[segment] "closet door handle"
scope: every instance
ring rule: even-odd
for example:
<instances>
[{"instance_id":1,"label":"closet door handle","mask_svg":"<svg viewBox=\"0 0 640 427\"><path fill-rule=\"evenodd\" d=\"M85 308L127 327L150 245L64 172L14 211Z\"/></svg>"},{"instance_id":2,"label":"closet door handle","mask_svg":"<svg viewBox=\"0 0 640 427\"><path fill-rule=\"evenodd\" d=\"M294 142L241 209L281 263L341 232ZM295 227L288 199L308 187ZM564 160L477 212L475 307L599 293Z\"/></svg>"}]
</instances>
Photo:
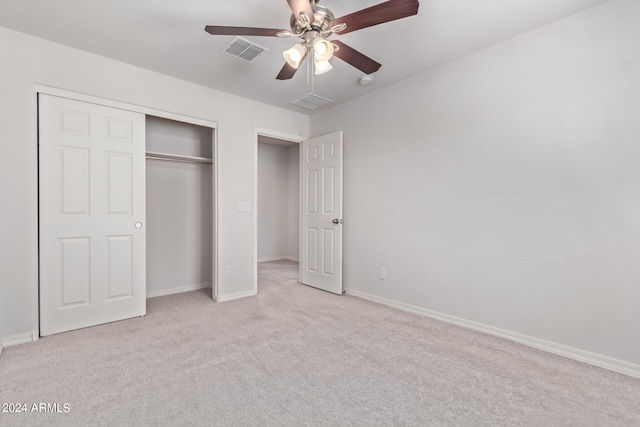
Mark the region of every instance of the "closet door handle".
<instances>
[{"instance_id":1,"label":"closet door handle","mask_svg":"<svg viewBox=\"0 0 640 427\"><path fill-rule=\"evenodd\" d=\"M140 229L141 229L143 225L142 222L136 222L135 224L135 228Z\"/></svg>"}]
</instances>

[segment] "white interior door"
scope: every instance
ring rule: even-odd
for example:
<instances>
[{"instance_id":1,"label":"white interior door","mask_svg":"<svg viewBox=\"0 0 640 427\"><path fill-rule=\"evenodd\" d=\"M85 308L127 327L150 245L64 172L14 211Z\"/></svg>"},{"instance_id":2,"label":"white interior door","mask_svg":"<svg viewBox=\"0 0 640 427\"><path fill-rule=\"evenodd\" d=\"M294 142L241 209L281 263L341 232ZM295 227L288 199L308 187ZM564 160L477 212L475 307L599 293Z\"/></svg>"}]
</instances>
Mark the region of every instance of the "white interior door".
<instances>
[{"instance_id":1,"label":"white interior door","mask_svg":"<svg viewBox=\"0 0 640 427\"><path fill-rule=\"evenodd\" d=\"M308 140L302 143L301 165L302 169L302 182L301 249L302 253L301 274L301 283L338 294L342 294L342 179L343 160L342 156L343 136L341 131Z\"/></svg>"},{"instance_id":2,"label":"white interior door","mask_svg":"<svg viewBox=\"0 0 640 427\"><path fill-rule=\"evenodd\" d=\"M145 288L145 123L143 114L62 98L39 94L40 289L40 332L42 336L143 315L146 311Z\"/></svg>"}]
</instances>

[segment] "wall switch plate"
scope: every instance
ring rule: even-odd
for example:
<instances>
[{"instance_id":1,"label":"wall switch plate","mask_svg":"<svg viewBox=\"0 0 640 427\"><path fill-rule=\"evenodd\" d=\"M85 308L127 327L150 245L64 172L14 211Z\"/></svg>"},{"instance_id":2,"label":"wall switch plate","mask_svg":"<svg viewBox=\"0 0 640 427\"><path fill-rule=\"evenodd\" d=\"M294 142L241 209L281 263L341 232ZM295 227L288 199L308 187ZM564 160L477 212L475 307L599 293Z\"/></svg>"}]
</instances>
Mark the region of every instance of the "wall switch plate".
<instances>
[{"instance_id":1,"label":"wall switch plate","mask_svg":"<svg viewBox=\"0 0 640 427\"><path fill-rule=\"evenodd\" d=\"M228 264L224 266L224 276L228 277L232 275L232 272L231 265Z\"/></svg>"},{"instance_id":2,"label":"wall switch plate","mask_svg":"<svg viewBox=\"0 0 640 427\"><path fill-rule=\"evenodd\" d=\"M239 201L238 204L238 209L237 207L238 212L250 212L251 210L251 202L249 201Z\"/></svg>"},{"instance_id":3,"label":"wall switch plate","mask_svg":"<svg viewBox=\"0 0 640 427\"><path fill-rule=\"evenodd\" d=\"M387 268L385 267L380 267L379 270L379 279L382 280L386 280L387 274Z\"/></svg>"}]
</instances>

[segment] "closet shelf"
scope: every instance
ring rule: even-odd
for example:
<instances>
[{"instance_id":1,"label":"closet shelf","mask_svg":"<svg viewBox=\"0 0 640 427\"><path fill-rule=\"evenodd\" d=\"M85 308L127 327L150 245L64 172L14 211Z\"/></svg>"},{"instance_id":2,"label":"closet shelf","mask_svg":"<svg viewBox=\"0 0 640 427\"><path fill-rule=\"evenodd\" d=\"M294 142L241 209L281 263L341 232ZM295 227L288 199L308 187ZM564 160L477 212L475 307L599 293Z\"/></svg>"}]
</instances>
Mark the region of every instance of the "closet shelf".
<instances>
[{"instance_id":1,"label":"closet shelf","mask_svg":"<svg viewBox=\"0 0 640 427\"><path fill-rule=\"evenodd\" d=\"M212 164L212 159L210 158L193 156L189 156L173 154L166 153L152 152L146 152L146 158L148 159L170 161L197 163Z\"/></svg>"}]
</instances>

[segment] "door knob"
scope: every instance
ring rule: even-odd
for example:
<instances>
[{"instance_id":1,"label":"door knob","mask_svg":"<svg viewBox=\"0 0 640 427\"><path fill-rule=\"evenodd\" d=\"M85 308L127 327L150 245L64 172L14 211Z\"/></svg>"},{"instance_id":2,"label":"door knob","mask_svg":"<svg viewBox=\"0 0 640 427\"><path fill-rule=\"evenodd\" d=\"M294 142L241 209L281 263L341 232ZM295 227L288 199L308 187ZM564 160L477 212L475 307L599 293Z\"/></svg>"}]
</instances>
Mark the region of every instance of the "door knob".
<instances>
[{"instance_id":1,"label":"door knob","mask_svg":"<svg viewBox=\"0 0 640 427\"><path fill-rule=\"evenodd\" d=\"M135 224L135 228L139 229L142 228L143 224L140 222L136 222Z\"/></svg>"},{"instance_id":2,"label":"door knob","mask_svg":"<svg viewBox=\"0 0 640 427\"><path fill-rule=\"evenodd\" d=\"M332 220L333 224L342 224L343 222L343 220L341 219L336 219L338 218Z\"/></svg>"}]
</instances>

